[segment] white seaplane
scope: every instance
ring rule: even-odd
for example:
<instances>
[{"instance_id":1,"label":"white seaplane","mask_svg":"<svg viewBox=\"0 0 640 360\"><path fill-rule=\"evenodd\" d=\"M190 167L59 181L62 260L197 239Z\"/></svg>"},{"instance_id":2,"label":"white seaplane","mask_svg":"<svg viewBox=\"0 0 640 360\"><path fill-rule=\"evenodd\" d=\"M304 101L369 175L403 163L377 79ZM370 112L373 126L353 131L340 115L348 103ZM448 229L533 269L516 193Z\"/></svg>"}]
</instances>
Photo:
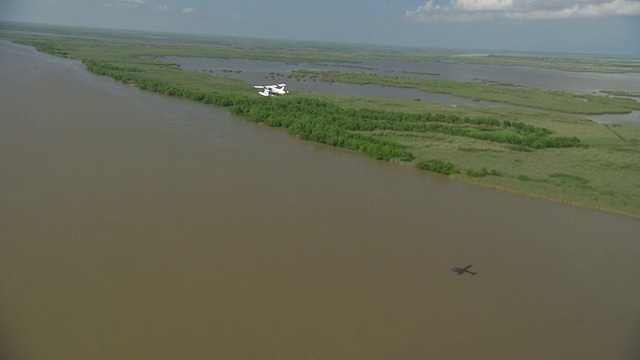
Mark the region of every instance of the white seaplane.
<instances>
[{"instance_id":1,"label":"white seaplane","mask_svg":"<svg viewBox=\"0 0 640 360\"><path fill-rule=\"evenodd\" d=\"M282 84L268 85L262 85L254 86L254 88L260 89L264 89L258 93L261 95L267 97L271 96L275 96L287 94L289 92L286 88L286 84L284 83L280 83Z\"/></svg>"}]
</instances>

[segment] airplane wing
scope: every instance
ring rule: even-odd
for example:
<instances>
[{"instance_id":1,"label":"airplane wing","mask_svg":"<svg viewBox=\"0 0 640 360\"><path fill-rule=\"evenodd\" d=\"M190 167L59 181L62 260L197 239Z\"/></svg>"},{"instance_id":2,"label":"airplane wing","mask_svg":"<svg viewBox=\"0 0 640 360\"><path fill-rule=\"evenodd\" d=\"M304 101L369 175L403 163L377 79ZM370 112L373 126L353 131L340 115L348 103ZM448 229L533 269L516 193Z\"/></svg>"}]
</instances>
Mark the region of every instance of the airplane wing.
<instances>
[{"instance_id":1,"label":"airplane wing","mask_svg":"<svg viewBox=\"0 0 640 360\"><path fill-rule=\"evenodd\" d=\"M253 87L258 88L270 88L268 89L281 88L286 87L286 84L284 83L279 83L281 84L263 85L257 85Z\"/></svg>"},{"instance_id":2,"label":"airplane wing","mask_svg":"<svg viewBox=\"0 0 640 360\"><path fill-rule=\"evenodd\" d=\"M453 267L451 270L455 272L459 275L464 275L462 274L468 273L471 275L475 275L478 273L469 270L473 265L470 264L463 268L457 267Z\"/></svg>"}]
</instances>

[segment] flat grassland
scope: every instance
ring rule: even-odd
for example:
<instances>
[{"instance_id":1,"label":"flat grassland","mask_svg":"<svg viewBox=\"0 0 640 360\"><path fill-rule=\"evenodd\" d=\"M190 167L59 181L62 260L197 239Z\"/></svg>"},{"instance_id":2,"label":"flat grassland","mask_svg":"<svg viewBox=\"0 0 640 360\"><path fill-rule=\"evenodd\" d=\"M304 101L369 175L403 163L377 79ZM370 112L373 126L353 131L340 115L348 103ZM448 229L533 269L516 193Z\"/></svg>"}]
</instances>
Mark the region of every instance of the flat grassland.
<instances>
[{"instance_id":1,"label":"flat grassland","mask_svg":"<svg viewBox=\"0 0 640 360\"><path fill-rule=\"evenodd\" d=\"M153 60L165 56L256 59L291 62L318 62L327 61L356 64L363 59L414 60L436 58L459 59L505 65L516 60L518 65L544 62L551 68L579 71L587 62L605 72L637 71L636 62L628 60L576 59L560 58L555 62L547 57L522 57L460 56L453 54L421 54L416 50L379 49L342 46L248 42L230 39L182 38L153 39L143 36L107 33L65 33L49 34L31 32L0 32L0 36L53 55L81 60L90 72L111 77L131 85L164 94L229 108L231 112L252 121L283 128L300 138L358 151L378 159L441 173L456 179L513 192L632 216L640 218L640 127L620 124L597 124L583 118L579 114L623 113L640 108L640 103L630 98L590 96L509 86L505 84L468 83L440 80L415 79L400 76L390 77L358 73L296 71L293 76L359 84L377 84L394 87L408 87L482 100L498 101L523 107L493 107L449 106L413 101L350 97L294 91L284 97L262 98L251 85L239 80L197 72L181 70L177 65ZM611 95L626 95L609 88Z\"/></svg>"}]
</instances>

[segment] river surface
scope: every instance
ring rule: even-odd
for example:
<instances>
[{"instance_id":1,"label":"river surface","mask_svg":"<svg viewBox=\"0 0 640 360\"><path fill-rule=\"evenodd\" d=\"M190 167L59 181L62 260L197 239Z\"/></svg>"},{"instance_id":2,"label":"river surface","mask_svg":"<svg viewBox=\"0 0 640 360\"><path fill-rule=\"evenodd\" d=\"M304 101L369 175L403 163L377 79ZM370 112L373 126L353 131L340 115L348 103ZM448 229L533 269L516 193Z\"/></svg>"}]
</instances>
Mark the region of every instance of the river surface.
<instances>
[{"instance_id":1,"label":"river surface","mask_svg":"<svg viewBox=\"0 0 640 360\"><path fill-rule=\"evenodd\" d=\"M149 93L86 72L80 63L50 56L0 40L0 359L615 359L637 359L640 341L640 221L462 184L440 176L366 158L358 154L298 140L282 131L247 122L214 107ZM450 269L470 264L477 275L458 275Z\"/></svg>"},{"instance_id":2,"label":"river surface","mask_svg":"<svg viewBox=\"0 0 640 360\"><path fill-rule=\"evenodd\" d=\"M280 62L239 59L225 59L167 56L159 59L178 64L183 70L208 72L213 75L237 78L252 84L266 84L286 82L290 90L297 91L307 91L339 95L416 100L454 106L460 105L475 106L512 106L507 104L485 101L476 101L444 94L430 93L415 89L403 89L371 85L360 85L341 83L328 83L306 79L302 80L286 78L294 71L300 69L324 71L363 72L387 76L398 76L471 82L480 80L515 84L526 87L565 91L586 94L599 94L607 96L600 91L614 90L640 93L640 73L615 74L593 73L586 72L579 73L529 67L482 65L429 61L417 62L395 61L366 61L356 64L312 64L308 63L292 64ZM583 116L595 122L628 124L640 126L640 111L633 111L627 114Z\"/></svg>"}]
</instances>

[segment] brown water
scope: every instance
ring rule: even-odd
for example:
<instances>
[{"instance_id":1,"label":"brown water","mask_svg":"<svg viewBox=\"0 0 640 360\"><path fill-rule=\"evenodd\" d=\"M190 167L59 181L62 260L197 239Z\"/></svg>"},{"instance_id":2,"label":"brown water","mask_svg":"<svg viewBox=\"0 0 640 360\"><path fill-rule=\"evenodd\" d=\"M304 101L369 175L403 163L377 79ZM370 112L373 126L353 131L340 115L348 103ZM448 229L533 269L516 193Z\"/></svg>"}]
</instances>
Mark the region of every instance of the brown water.
<instances>
[{"instance_id":1,"label":"brown water","mask_svg":"<svg viewBox=\"0 0 640 360\"><path fill-rule=\"evenodd\" d=\"M34 50L0 41L0 356L9 359L613 359L631 359L639 355L640 331L640 221L460 184L438 176L369 159L353 153L296 140L284 132L249 123L214 108L148 93L85 72L79 63L38 54ZM450 268L473 263L477 276L457 276Z\"/></svg>"}]
</instances>

